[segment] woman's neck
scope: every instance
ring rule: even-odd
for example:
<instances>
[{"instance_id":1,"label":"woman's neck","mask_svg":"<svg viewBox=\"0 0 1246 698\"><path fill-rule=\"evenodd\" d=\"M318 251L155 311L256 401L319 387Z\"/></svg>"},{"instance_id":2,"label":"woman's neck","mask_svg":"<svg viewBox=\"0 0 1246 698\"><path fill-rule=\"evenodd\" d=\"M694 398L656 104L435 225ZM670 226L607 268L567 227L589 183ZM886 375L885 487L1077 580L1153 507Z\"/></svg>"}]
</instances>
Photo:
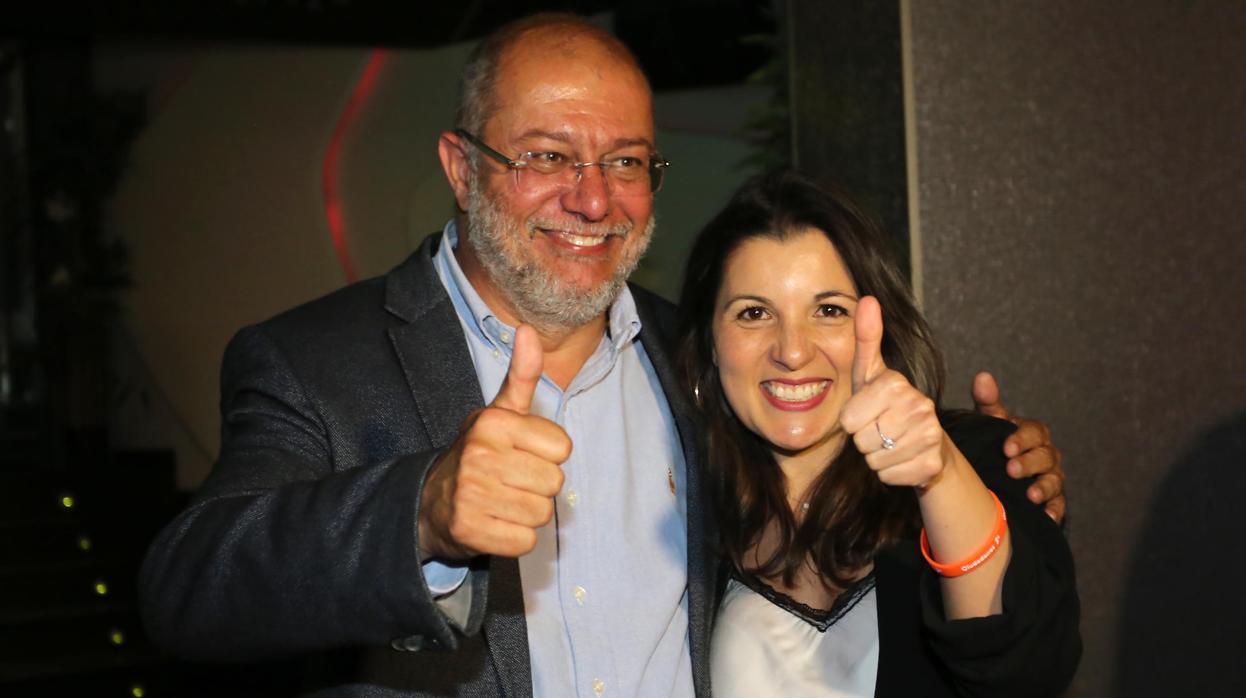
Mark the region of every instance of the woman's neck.
<instances>
[{"instance_id":1,"label":"woman's neck","mask_svg":"<svg viewBox=\"0 0 1246 698\"><path fill-rule=\"evenodd\" d=\"M799 452L774 451L773 455L784 477L784 485L788 503L798 520L802 518L803 506L811 486L826 470L844 447L846 436L841 434L825 442Z\"/></svg>"}]
</instances>

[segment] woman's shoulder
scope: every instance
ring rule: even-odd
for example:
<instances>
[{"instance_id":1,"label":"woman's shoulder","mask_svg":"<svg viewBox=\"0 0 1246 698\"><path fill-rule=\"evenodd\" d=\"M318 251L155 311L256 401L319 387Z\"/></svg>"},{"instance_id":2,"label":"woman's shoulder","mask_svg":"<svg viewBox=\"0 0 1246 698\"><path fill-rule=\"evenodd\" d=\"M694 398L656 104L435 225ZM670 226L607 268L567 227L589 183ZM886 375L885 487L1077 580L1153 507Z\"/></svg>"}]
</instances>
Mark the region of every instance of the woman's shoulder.
<instances>
[{"instance_id":1,"label":"woman's shoulder","mask_svg":"<svg viewBox=\"0 0 1246 698\"><path fill-rule=\"evenodd\" d=\"M967 410L941 410L939 416L942 426L955 445L976 470L986 486L1001 495L1022 493L1029 484L1029 479L1017 480L1007 475L1005 468L1007 461L1003 448L1004 441L1016 430L1016 426L1008 421Z\"/></svg>"}]
</instances>

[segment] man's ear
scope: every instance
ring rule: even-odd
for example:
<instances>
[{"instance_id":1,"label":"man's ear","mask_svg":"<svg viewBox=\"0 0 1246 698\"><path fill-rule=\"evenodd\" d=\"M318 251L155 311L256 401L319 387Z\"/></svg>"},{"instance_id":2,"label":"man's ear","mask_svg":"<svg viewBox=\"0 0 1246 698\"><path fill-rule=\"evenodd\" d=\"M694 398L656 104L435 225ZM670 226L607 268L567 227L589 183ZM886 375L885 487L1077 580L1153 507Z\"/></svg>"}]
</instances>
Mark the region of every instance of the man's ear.
<instances>
[{"instance_id":1,"label":"man's ear","mask_svg":"<svg viewBox=\"0 0 1246 698\"><path fill-rule=\"evenodd\" d=\"M441 133L438 144L438 154L446 178L454 193L458 209L465 212L468 207L468 193L469 169L471 165L466 145L460 137L451 131Z\"/></svg>"}]
</instances>

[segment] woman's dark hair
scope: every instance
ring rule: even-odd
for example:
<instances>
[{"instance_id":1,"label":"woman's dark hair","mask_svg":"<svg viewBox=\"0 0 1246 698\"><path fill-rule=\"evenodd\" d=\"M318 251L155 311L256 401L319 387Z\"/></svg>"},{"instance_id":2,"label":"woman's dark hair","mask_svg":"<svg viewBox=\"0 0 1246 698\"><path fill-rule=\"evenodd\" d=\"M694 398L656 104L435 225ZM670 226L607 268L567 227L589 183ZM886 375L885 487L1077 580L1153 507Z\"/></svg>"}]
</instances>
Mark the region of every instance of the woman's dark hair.
<instances>
[{"instance_id":1,"label":"woman's dark hair","mask_svg":"<svg viewBox=\"0 0 1246 698\"><path fill-rule=\"evenodd\" d=\"M883 309L884 331L882 353L887 366L902 373L917 388L938 403L943 385L943 364L929 327L916 308L909 288L879 227L836 187L823 188L794 172L782 171L756 177L743 185L696 239L688 261L680 302L681 318L677 361L686 387L701 408L705 421L711 487L715 489L723 552L741 573L793 582L797 571L810 559L824 578L842 587L885 546L916 531L919 519L915 495L909 488L888 488L868 467L851 439L803 496L809 507L799 523L789 507L784 478L768 443L738 422L724 396L713 359L713 321L717 312L716 303L729 257L745 240L762 237L783 240L815 230L825 235L843 260L860 296L875 295ZM775 525L780 543L773 554L752 564L744 559L768 525Z\"/></svg>"}]
</instances>

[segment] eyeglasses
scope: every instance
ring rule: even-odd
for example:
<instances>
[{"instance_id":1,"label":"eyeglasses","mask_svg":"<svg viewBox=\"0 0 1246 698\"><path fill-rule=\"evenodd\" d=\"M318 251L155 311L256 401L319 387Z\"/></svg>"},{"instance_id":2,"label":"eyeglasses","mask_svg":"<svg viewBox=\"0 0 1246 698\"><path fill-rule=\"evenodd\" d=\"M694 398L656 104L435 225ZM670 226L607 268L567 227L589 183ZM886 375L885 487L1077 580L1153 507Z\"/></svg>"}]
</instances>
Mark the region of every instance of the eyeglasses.
<instances>
[{"instance_id":1,"label":"eyeglasses","mask_svg":"<svg viewBox=\"0 0 1246 698\"><path fill-rule=\"evenodd\" d=\"M516 172L517 181L523 171L530 171L544 175L567 184L566 173L575 171L575 182L580 182L584 168L592 166L599 167L613 194L621 196L654 193L661 189L664 171L672 164L656 153L652 153L646 158L628 155L622 155L602 162L575 162L573 156L554 150L525 152L514 159L507 157L464 129L456 128L454 132L472 144L485 155Z\"/></svg>"}]
</instances>

